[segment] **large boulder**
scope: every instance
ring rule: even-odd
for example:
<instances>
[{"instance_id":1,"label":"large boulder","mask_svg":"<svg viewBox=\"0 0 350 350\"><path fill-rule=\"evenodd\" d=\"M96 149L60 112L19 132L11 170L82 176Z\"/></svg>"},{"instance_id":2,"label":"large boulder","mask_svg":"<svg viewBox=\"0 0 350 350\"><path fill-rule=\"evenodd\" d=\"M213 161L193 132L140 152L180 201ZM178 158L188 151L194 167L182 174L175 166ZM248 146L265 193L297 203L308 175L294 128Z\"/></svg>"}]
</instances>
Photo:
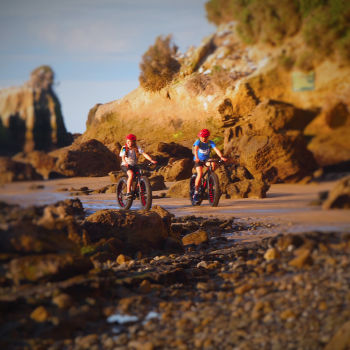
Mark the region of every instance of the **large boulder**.
<instances>
[{"instance_id":1,"label":"large boulder","mask_svg":"<svg viewBox=\"0 0 350 350\"><path fill-rule=\"evenodd\" d=\"M174 142L167 143L163 142L159 142L157 147L157 151L167 155L170 157L177 158L192 158L193 156L191 149L188 148L184 146Z\"/></svg>"},{"instance_id":2,"label":"large boulder","mask_svg":"<svg viewBox=\"0 0 350 350\"><path fill-rule=\"evenodd\" d=\"M339 163L350 161L350 145L349 141L350 135L350 88L344 88L341 95L335 93L326 100L326 104L319 115L306 127L305 134L312 139L308 145L308 149L313 153L318 164L323 167L328 166L335 165Z\"/></svg>"},{"instance_id":3,"label":"large boulder","mask_svg":"<svg viewBox=\"0 0 350 350\"><path fill-rule=\"evenodd\" d=\"M328 166L335 165L341 163L350 161L350 125L338 128L327 133L320 133L314 136L308 145L308 149L312 152L319 166L323 167Z\"/></svg>"},{"instance_id":4,"label":"large boulder","mask_svg":"<svg viewBox=\"0 0 350 350\"><path fill-rule=\"evenodd\" d=\"M303 136L297 130L284 133L273 133L269 135L244 135L235 139L235 146L232 150L232 154L240 154L240 163L247 168L254 178L265 180L271 183L286 182L294 183L311 174L318 167L311 152L307 150L306 142ZM235 136L231 134L233 139Z\"/></svg>"},{"instance_id":5,"label":"large boulder","mask_svg":"<svg viewBox=\"0 0 350 350\"><path fill-rule=\"evenodd\" d=\"M103 239L112 237L117 239L119 243L119 250L124 253L141 251L144 252L150 252L153 250L162 248L168 237L172 236L169 221L164 213L159 213L160 209L157 209L146 212L116 210L100 210L87 217L83 226L89 236L90 241L95 243Z\"/></svg>"},{"instance_id":6,"label":"large boulder","mask_svg":"<svg viewBox=\"0 0 350 350\"><path fill-rule=\"evenodd\" d=\"M156 173L163 176L165 181L177 181L186 179L190 178L192 174L193 162L190 158L183 158L185 159L170 161L168 165L159 169Z\"/></svg>"},{"instance_id":7,"label":"large boulder","mask_svg":"<svg viewBox=\"0 0 350 350\"><path fill-rule=\"evenodd\" d=\"M270 187L269 183L259 178L255 179L252 175L245 167L237 165L233 165L225 167L221 167L215 171L218 176L220 185L221 193L226 195L226 197L233 198L265 198L266 194Z\"/></svg>"},{"instance_id":8,"label":"large boulder","mask_svg":"<svg viewBox=\"0 0 350 350\"><path fill-rule=\"evenodd\" d=\"M118 170L120 166L120 159L104 145L100 142L94 139L93 139L80 143L76 143L60 152L56 165L59 172L67 176L105 176L110 172L114 170Z\"/></svg>"},{"instance_id":9,"label":"large boulder","mask_svg":"<svg viewBox=\"0 0 350 350\"><path fill-rule=\"evenodd\" d=\"M51 205L22 208L17 205L9 205L0 201L0 220L6 228L6 234L3 234L0 239L2 247L19 247L23 246L24 251L31 248L26 248L27 243L34 242L32 245L37 247L38 252L52 252L52 250L46 250L47 244L51 245L57 250L61 243L65 246L65 240L62 235L71 241L77 244L83 244L82 238L83 234L79 224L85 217L85 212L79 199L68 199Z\"/></svg>"},{"instance_id":10,"label":"large boulder","mask_svg":"<svg viewBox=\"0 0 350 350\"><path fill-rule=\"evenodd\" d=\"M189 188L190 190L189 184L189 180L187 179L185 180L178 181L171 186L167 192L167 196L173 198L189 198Z\"/></svg>"},{"instance_id":11,"label":"large boulder","mask_svg":"<svg viewBox=\"0 0 350 350\"><path fill-rule=\"evenodd\" d=\"M12 160L11 158L5 157L0 157L0 183L6 183L18 181L24 181L41 180L44 178L36 172L32 165Z\"/></svg>"},{"instance_id":12,"label":"large boulder","mask_svg":"<svg viewBox=\"0 0 350 350\"><path fill-rule=\"evenodd\" d=\"M92 266L90 259L81 256L81 248L85 243L83 239L83 233L79 224L85 215L79 200L67 200L48 206L22 208L16 205L8 205L0 202L0 217L2 224L0 230L0 252L6 264L1 266L7 277L15 283L28 282L61 280L77 274L87 272Z\"/></svg>"}]
</instances>

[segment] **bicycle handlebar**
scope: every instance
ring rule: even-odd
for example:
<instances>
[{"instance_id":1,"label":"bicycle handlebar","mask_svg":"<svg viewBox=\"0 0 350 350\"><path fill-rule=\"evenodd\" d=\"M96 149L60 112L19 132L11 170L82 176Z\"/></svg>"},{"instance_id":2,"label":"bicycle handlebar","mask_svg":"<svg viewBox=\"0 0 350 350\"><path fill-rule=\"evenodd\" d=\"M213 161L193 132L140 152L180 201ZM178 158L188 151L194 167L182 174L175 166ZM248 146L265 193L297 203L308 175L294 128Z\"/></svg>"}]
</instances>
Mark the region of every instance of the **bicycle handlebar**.
<instances>
[{"instance_id":1,"label":"bicycle handlebar","mask_svg":"<svg viewBox=\"0 0 350 350\"><path fill-rule=\"evenodd\" d=\"M153 172L154 171L155 171L160 168L160 166L156 164L154 164L150 162L149 163L145 163L141 164L143 163L137 165L140 169ZM152 166L154 166L154 168L149 168Z\"/></svg>"}]
</instances>

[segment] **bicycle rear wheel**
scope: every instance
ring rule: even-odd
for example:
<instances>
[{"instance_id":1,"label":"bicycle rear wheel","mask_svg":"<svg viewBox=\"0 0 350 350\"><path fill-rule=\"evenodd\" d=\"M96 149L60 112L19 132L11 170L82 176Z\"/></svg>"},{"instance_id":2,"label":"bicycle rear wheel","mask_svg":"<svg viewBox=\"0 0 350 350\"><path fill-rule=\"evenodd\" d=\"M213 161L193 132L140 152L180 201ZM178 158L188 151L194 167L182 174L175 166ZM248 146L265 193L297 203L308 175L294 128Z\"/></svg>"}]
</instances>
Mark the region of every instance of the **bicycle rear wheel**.
<instances>
[{"instance_id":1,"label":"bicycle rear wheel","mask_svg":"<svg viewBox=\"0 0 350 350\"><path fill-rule=\"evenodd\" d=\"M145 210L149 210L151 208L152 204L152 193L151 186L149 180L146 176L141 176L139 183L140 188L139 189L139 196L141 204L141 208Z\"/></svg>"},{"instance_id":2,"label":"bicycle rear wheel","mask_svg":"<svg viewBox=\"0 0 350 350\"><path fill-rule=\"evenodd\" d=\"M121 177L118 182L116 188L116 194L118 206L122 209L124 209L126 210L130 208L132 204L133 200L132 198L128 199L126 198L127 190L127 178L125 177Z\"/></svg>"},{"instance_id":3,"label":"bicycle rear wheel","mask_svg":"<svg viewBox=\"0 0 350 350\"><path fill-rule=\"evenodd\" d=\"M215 173L211 173L208 178L208 196L209 204L214 207L215 207L218 205L221 194L218 177Z\"/></svg>"}]
</instances>

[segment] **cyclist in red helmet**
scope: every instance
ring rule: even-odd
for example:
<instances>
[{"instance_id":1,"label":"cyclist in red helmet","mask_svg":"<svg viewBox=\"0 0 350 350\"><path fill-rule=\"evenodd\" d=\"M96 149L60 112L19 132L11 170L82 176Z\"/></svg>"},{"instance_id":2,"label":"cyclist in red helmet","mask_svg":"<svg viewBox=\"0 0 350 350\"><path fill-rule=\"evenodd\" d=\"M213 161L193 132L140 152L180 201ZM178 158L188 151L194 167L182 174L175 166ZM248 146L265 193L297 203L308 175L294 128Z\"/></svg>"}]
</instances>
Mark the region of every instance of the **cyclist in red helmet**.
<instances>
[{"instance_id":1,"label":"cyclist in red helmet","mask_svg":"<svg viewBox=\"0 0 350 350\"><path fill-rule=\"evenodd\" d=\"M121 169L128 175L127 186L127 198L130 198L132 196L131 191L131 186L135 171L137 171L137 164L138 156L141 154L148 160L154 164L158 162L154 160L146 153L143 150L140 146L136 144L136 136L133 134L128 134L126 137L126 143L122 148L120 152L120 157L122 158Z\"/></svg>"},{"instance_id":2,"label":"cyclist in red helmet","mask_svg":"<svg viewBox=\"0 0 350 350\"><path fill-rule=\"evenodd\" d=\"M194 158L197 175L195 182L194 202L199 200L199 187L203 173L203 165L210 166L205 162L209 159L211 148L215 151L221 160L225 161L228 159L224 157L221 152L213 141L209 140L210 132L208 129L202 129L198 134L199 139L194 142L193 147ZM215 162L213 166L215 170Z\"/></svg>"}]
</instances>

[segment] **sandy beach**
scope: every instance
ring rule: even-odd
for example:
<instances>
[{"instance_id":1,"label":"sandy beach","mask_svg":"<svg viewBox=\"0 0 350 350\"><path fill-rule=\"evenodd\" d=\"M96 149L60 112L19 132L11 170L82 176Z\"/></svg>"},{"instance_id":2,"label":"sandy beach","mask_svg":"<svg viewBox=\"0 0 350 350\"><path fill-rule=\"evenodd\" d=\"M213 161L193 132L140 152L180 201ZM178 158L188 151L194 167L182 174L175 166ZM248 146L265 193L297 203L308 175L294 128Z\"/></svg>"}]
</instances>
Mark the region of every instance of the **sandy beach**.
<instances>
[{"instance_id":1,"label":"sandy beach","mask_svg":"<svg viewBox=\"0 0 350 350\"><path fill-rule=\"evenodd\" d=\"M200 207L193 207L187 198L159 198L153 199L153 205L159 205L177 216L192 215L207 217L230 218L234 217L246 221L259 222L270 224L269 231L292 232L305 232L305 230L332 231L345 231L350 230L350 216L348 210L323 210L320 205L311 204L317 200L319 192L331 190L336 181L307 184L273 184L267 194L267 198L261 199L226 199L222 197L218 207L212 208L205 200ZM114 193L107 193L83 195L70 195L75 190L84 187L95 190L111 184L109 176L103 177L80 177L43 181L21 182L7 184L0 187L0 201L23 206L51 204L67 198L79 198L88 214L101 209L118 209ZM131 209L139 209L139 205L136 200ZM152 193L157 197L166 190ZM165 183L169 187L173 183Z\"/></svg>"}]
</instances>

